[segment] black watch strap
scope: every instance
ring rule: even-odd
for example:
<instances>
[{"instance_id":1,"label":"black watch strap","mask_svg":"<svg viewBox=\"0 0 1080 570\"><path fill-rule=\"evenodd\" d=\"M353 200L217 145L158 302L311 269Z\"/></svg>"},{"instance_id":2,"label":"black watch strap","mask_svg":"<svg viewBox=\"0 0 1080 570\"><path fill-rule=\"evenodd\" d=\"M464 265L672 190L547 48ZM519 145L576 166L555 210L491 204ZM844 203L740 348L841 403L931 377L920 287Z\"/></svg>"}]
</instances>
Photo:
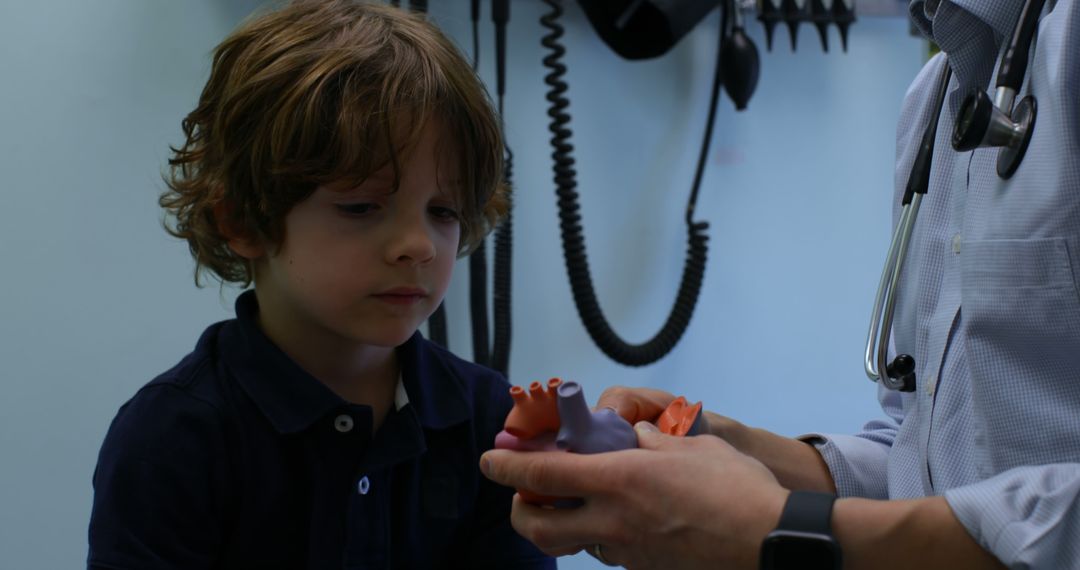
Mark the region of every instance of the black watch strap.
<instances>
[{"instance_id":1,"label":"black watch strap","mask_svg":"<svg viewBox=\"0 0 1080 570\"><path fill-rule=\"evenodd\" d=\"M763 541L760 556L760 569L768 570L842 570L842 554L839 545L833 536L831 525L832 508L836 498L833 494L801 491L794 491L789 494L776 529L768 534Z\"/></svg>"},{"instance_id":2,"label":"black watch strap","mask_svg":"<svg viewBox=\"0 0 1080 570\"><path fill-rule=\"evenodd\" d=\"M836 499L835 494L806 491L792 491L787 499L778 524L777 529L818 534L832 536L831 523L831 517L833 504Z\"/></svg>"}]
</instances>

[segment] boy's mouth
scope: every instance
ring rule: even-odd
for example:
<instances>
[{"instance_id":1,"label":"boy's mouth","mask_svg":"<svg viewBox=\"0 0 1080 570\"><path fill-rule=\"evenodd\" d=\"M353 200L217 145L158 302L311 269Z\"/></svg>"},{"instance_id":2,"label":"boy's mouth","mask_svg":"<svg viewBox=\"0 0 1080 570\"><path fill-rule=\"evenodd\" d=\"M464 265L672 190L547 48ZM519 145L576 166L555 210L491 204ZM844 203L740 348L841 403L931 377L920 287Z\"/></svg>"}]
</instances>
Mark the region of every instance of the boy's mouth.
<instances>
[{"instance_id":1,"label":"boy's mouth","mask_svg":"<svg viewBox=\"0 0 1080 570\"><path fill-rule=\"evenodd\" d=\"M384 302L400 305L407 305L414 304L419 302L428 296L427 292L421 288L413 287L397 287L380 292L374 295L374 297Z\"/></svg>"}]
</instances>

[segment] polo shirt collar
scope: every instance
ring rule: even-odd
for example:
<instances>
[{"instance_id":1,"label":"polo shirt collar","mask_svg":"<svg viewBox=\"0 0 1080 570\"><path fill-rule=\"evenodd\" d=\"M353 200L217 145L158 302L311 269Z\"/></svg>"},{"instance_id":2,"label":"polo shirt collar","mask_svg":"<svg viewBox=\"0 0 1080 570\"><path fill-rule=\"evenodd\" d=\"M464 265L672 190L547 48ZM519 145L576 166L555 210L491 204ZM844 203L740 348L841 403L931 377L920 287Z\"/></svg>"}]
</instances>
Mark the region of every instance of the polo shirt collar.
<instances>
[{"instance_id":1,"label":"polo shirt collar","mask_svg":"<svg viewBox=\"0 0 1080 570\"><path fill-rule=\"evenodd\" d=\"M351 405L304 370L266 337L257 322L258 306L254 291L246 291L237 298L235 305L237 320L224 328L220 347L223 359L241 386L278 432L286 434L304 431L331 412ZM434 348L416 332L408 341L396 349L403 374L395 391L395 412L416 414L419 422L424 428L442 429L468 420L471 416L462 381L449 370Z\"/></svg>"},{"instance_id":2,"label":"polo shirt collar","mask_svg":"<svg viewBox=\"0 0 1080 570\"><path fill-rule=\"evenodd\" d=\"M223 330L221 355L240 385L278 432L288 434L300 432L308 428L331 412L346 406L347 402L304 370L267 338L257 323L258 304L254 291L248 290L236 299L235 307L237 319Z\"/></svg>"},{"instance_id":3,"label":"polo shirt collar","mask_svg":"<svg viewBox=\"0 0 1080 570\"><path fill-rule=\"evenodd\" d=\"M411 339L397 349L402 371L402 380L409 402L409 407L414 409L422 426L431 429L444 429L469 420L473 415L464 381L448 363L452 356L426 339L417 331Z\"/></svg>"}]
</instances>

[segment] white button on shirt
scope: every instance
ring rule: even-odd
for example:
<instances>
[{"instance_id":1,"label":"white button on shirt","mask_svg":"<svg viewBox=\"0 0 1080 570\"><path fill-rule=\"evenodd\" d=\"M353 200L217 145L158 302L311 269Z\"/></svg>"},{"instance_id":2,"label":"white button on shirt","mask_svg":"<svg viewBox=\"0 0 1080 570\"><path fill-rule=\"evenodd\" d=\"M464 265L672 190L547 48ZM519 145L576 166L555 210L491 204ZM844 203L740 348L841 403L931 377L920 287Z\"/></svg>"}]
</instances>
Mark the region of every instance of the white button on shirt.
<instances>
[{"instance_id":1,"label":"white button on shirt","mask_svg":"<svg viewBox=\"0 0 1080 570\"><path fill-rule=\"evenodd\" d=\"M370 487L370 481L367 476L363 476L358 483L358 491L360 495L365 495L369 493Z\"/></svg>"},{"instance_id":2,"label":"white button on shirt","mask_svg":"<svg viewBox=\"0 0 1080 570\"><path fill-rule=\"evenodd\" d=\"M350 415L342 414L336 417L334 421L334 426L337 431L341 433L346 433L352 430L354 426L354 420Z\"/></svg>"}]
</instances>

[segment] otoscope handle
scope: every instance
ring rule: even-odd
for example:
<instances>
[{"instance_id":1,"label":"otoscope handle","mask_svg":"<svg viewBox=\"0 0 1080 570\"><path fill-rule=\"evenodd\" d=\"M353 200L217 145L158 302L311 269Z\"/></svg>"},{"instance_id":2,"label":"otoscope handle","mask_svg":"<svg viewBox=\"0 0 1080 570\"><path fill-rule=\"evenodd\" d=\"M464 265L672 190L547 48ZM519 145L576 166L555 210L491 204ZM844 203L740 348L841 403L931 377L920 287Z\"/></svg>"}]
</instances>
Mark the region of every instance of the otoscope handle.
<instances>
[{"instance_id":1,"label":"otoscope handle","mask_svg":"<svg viewBox=\"0 0 1080 570\"><path fill-rule=\"evenodd\" d=\"M1016 27L1013 32L1012 39L1002 59L998 72L997 87L1008 87L1015 91L1019 90L1025 76L1031 48L1045 0L1026 0ZM1012 109L1003 111L1008 112Z\"/></svg>"},{"instance_id":2,"label":"otoscope handle","mask_svg":"<svg viewBox=\"0 0 1080 570\"><path fill-rule=\"evenodd\" d=\"M505 24L509 21L510 15L510 4L509 0L493 0L492 7L492 21L497 24Z\"/></svg>"},{"instance_id":3,"label":"otoscope handle","mask_svg":"<svg viewBox=\"0 0 1080 570\"><path fill-rule=\"evenodd\" d=\"M497 90L496 91L497 95L501 95L505 94L506 73L506 57L507 27L510 17L510 0L493 0L492 7L492 20L495 25Z\"/></svg>"}]
</instances>

